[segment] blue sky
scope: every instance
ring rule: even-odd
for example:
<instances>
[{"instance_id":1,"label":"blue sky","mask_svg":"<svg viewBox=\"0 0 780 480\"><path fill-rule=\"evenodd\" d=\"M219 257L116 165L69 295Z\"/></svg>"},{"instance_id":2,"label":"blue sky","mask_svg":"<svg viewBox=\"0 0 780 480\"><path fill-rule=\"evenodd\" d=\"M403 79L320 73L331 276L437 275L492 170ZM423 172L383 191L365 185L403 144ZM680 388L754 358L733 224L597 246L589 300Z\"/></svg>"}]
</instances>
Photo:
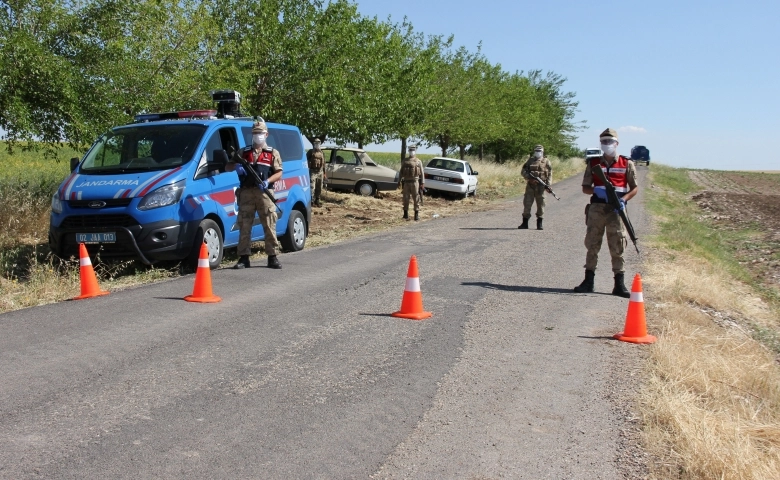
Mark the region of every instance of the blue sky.
<instances>
[{"instance_id":1,"label":"blue sky","mask_svg":"<svg viewBox=\"0 0 780 480\"><path fill-rule=\"evenodd\" d=\"M474 52L481 41L484 56L508 72L538 70L557 72L568 79L563 89L575 92L580 107L576 119L588 121L577 142L580 147L598 146L598 134L607 127L618 128L620 139L619 153L628 155L635 144L649 147L653 161L675 166L732 170L780 170L780 150L774 144L780 125L780 6L778 1L612 1L591 2L561 1L528 2L505 0L466 1L462 0L355 0L362 15L401 22L405 16L424 35L454 35L455 44ZM367 147L376 150L397 150L399 143Z\"/></svg>"}]
</instances>

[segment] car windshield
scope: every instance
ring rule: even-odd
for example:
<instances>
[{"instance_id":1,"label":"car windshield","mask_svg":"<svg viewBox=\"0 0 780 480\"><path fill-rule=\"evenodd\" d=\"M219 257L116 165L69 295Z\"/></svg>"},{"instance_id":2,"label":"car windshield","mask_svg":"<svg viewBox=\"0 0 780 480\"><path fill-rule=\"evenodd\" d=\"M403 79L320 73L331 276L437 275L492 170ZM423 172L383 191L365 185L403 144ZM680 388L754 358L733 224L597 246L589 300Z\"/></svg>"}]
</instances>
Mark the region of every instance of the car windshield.
<instances>
[{"instance_id":1,"label":"car windshield","mask_svg":"<svg viewBox=\"0 0 780 480\"><path fill-rule=\"evenodd\" d=\"M454 160L442 159L435 158L428 163L427 167L448 170L458 172L464 172L464 164L460 162Z\"/></svg>"},{"instance_id":2,"label":"car windshield","mask_svg":"<svg viewBox=\"0 0 780 480\"><path fill-rule=\"evenodd\" d=\"M98 139L88 153L81 166L81 171L85 173L97 173L138 172L169 169L177 167L190 161L206 129L206 125L194 124L171 124L142 125L112 129Z\"/></svg>"}]
</instances>

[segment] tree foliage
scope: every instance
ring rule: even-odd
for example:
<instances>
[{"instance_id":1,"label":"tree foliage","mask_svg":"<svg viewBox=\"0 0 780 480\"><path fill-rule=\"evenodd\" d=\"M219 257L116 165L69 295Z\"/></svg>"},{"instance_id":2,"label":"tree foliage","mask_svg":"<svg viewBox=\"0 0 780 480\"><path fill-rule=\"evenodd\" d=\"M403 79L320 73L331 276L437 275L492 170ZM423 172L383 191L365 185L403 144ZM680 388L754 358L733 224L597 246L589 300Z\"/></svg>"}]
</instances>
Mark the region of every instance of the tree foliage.
<instances>
[{"instance_id":1,"label":"tree foliage","mask_svg":"<svg viewBox=\"0 0 780 480\"><path fill-rule=\"evenodd\" d=\"M507 72L480 53L453 47L453 38L423 35L406 19L399 23L362 16L350 0L264 0L259 3L233 0L0 0L0 127L11 146L23 141L52 146L65 142L83 146L111 126L126 123L137 113L207 107L210 89L234 89L244 94L244 111L268 120L298 125L306 137L360 145L397 139L440 146L442 153L476 151L493 154L500 160L526 156L535 143L543 143L550 154L571 152L578 125L573 121L577 106L574 93L564 91L565 78L550 71Z\"/></svg>"}]
</instances>

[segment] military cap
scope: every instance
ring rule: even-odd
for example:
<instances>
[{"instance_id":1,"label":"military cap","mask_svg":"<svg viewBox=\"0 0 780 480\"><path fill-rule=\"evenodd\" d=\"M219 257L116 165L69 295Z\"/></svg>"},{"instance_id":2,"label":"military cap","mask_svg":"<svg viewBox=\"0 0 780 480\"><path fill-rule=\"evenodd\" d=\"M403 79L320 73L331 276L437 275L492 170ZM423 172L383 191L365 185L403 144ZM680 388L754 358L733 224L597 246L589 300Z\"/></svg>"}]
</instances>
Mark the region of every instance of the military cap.
<instances>
[{"instance_id":1,"label":"military cap","mask_svg":"<svg viewBox=\"0 0 780 480\"><path fill-rule=\"evenodd\" d=\"M267 127L263 119L261 118L253 123L252 134L260 133L264 133L268 131Z\"/></svg>"},{"instance_id":2,"label":"military cap","mask_svg":"<svg viewBox=\"0 0 780 480\"><path fill-rule=\"evenodd\" d=\"M610 128L608 128L600 134L600 138L609 137L613 137L616 141L618 138L618 134L615 129Z\"/></svg>"},{"instance_id":3,"label":"military cap","mask_svg":"<svg viewBox=\"0 0 780 480\"><path fill-rule=\"evenodd\" d=\"M536 144L534 148L534 151L543 151L544 149L542 145L540 144Z\"/></svg>"},{"instance_id":4,"label":"military cap","mask_svg":"<svg viewBox=\"0 0 780 480\"><path fill-rule=\"evenodd\" d=\"M415 151L417 148L417 146L413 144L411 144L408 146L408 150L411 151Z\"/></svg>"},{"instance_id":5,"label":"military cap","mask_svg":"<svg viewBox=\"0 0 780 480\"><path fill-rule=\"evenodd\" d=\"M321 143L321 140L318 138L314 138L312 142L313 143Z\"/></svg>"}]
</instances>

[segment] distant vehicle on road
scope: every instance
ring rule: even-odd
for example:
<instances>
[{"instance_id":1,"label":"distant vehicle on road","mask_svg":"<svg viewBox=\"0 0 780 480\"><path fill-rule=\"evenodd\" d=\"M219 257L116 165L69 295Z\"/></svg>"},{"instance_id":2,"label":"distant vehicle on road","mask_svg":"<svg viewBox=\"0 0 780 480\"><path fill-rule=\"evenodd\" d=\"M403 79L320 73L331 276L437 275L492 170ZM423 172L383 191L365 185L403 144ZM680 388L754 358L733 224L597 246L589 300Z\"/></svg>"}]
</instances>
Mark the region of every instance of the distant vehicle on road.
<instances>
[{"instance_id":1,"label":"distant vehicle on road","mask_svg":"<svg viewBox=\"0 0 780 480\"><path fill-rule=\"evenodd\" d=\"M650 162L650 153L648 149L644 146L636 145L631 150L631 159L637 164L644 162L648 167Z\"/></svg>"},{"instance_id":2,"label":"distant vehicle on road","mask_svg":"<svg viewBox=\"0 0 780 480\"><path fill-rule=\"evenodd\" d=\"M587 162L592 158L594 158L601 157L603 153L600 148L587 148L585 151L585 162Z\"/></svg>"},{"instance_id":3,"label":"distant vehicle on road","mask_svg":"<svg viewBox=\"0 0 780 480\"><path fill-rule=\"evenodd\" d=\"M476 195L478 172L474 171L468 162L462 160L443 157L435 157L424 167L425 187L427 191L437 191L453 193L465 199L469 194Z\"/></svg>"},{"instance_id":4,"label":"distant vehicle on road","mask_svg":"<svg viewBox=\"0 0 780 480\"><path fill-rule=\"evenodd\" d=\"M329 189L350 190L364 196L375 196L377 191L385 191L396 190L400 181L399 173L394 170L376 163L370 157L364 150L357 148L322 147L326 162L325 173L327 177L327 185Z\"/></svg>"}]
</instances>

